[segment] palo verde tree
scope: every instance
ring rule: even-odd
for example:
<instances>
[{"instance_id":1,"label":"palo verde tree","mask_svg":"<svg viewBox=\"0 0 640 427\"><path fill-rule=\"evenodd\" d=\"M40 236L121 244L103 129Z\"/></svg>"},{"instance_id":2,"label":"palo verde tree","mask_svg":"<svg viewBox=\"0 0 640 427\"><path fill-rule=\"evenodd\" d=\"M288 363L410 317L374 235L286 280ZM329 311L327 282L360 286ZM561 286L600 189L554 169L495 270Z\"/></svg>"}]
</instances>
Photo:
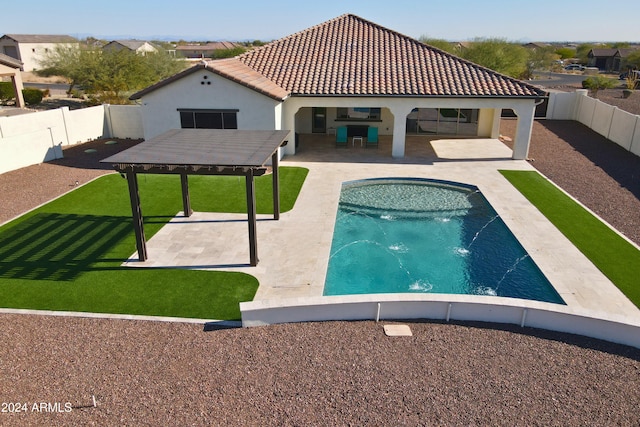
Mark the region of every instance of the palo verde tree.
<instances>
[{"instance_id":1,"label":"palo verde tree","mask_svg":"<svg viewBox=\"0 0 640 427\"><path fill-rule=\"evenodd\" d=\"M526 48L518 44L508 42L503 39L491 38L489 39L476 39L465 49L461 50L461 56L465 59L511 77L518 78L527 78L529 55Z\"/></svg>"},{"instance_id":2,"label":"palo verde tree","mask_svg":"<svg viewBox=\"0 0 640 427\"><path fill-rule=\"evenodd\" d=\"M173 58L165 52L149 53L143 56L125 49L119 50L103 50L93 47L61 47L54 50L41 61L42 70L37 73L44 75L57 75L65 77L69 80L71 90L74 86L78 86L87 94L94 97L96 101L117 104L128 103L128 96L133 92L153 84L178 72L185 68L185 62Z\"/></svg>"}]
</instances>

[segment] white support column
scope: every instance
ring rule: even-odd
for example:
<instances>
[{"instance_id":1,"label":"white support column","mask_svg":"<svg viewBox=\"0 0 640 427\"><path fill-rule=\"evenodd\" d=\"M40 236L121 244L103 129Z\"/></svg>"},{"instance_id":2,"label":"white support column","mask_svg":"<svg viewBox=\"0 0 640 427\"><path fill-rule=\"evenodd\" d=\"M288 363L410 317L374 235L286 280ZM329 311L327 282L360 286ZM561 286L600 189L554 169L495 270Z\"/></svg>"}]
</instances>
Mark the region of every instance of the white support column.
<instances>
[{"instance_id":1,"label":"white support column","mask_svg":"<svg viewBox=\"0 0 640 427\"><path fill-rule=\"evenodd\" d=\"M490 137L494 139L495 139L499 138L500 134L500 125L502 112L502 108L496 108L494 109L493 110L493 123Z\"/></svg>"},{"instance_id":2,"label":"white support column","mask_svg":"<svg viewBox=\"0 0 640 427\"><path fill-rule=\"evenodd\" d=\"M295 116L298 110L298 107L293 107L286 102L281 105L282 117L281 128L279 129L286 130L290 130L290 133L288 137L288 142L286 146L281 149L284 153L284 155L294 155L296 150L295 143L295 137L296 133L295 124Z\"/></svg>"},{"instance_id":3,"label":"white support column","mask_svg":"<svg viewBox=\"0 0 640 427\"><path fill-rule=\"evenodd\" d=\"M512 108L517 116L517 125L512 158L516 160L522 160L527 159L528 155L535 112L535 104L532 99L531 104L525 104Z\"/></svg>"},{"instance_id":4,"label":"white support column","mask_svg":"<svg viewBox=\"0 0 640 427\"><path fill-rule=\"evenodd\" d=\"M397 158L403 158L405 154L406 128L406 118L413 108L412 106L394 106L389 108L394 118L394 122L392 142L392 157Z\"/></svg>"}]
</instances>

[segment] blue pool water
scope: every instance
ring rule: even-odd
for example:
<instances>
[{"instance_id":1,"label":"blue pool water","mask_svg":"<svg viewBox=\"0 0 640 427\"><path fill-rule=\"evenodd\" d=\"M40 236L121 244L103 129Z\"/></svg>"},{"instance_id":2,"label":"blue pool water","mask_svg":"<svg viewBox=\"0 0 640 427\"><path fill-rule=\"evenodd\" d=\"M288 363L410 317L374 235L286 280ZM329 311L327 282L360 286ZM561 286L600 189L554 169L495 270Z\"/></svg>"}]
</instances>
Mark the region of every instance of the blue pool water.
<instances>
[{"instance_id":1,"label":"blue pool water","mask_svg":"<svg viewBox=\"0 0 640 427\"><path fill-rule=\"evenodd\" d=\"M372 293L438 293L488 295L519 298L562 304L565 303L483 196L475 187L441 181L410 179L373 179L345 183L342 189L324 291L324 295L367 294Z\"/></svg>"}]
</instances>

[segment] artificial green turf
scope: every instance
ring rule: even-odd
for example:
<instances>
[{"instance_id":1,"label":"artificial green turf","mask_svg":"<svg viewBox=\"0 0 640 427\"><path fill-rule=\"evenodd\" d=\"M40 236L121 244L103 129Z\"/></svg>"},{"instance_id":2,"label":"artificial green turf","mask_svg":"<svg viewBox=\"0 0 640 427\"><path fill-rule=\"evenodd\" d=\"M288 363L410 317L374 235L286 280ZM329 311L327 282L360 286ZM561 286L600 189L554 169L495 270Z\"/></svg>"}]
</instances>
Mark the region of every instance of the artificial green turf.
<instances>
[{"instance_id":1,"label":"artificial green turf","mask_svg":"<svg viewBox=\"0 0 640 427\"><path fill-rule=\"evenodd\" d=\"M504 171L500 172L535 206L599 269L637 306L640 307L640 251L569 197L538 173L533 171Z\"/></svg>"},{"instance_id":2,"label":"artificial green turf","mask_svg":"<svg viewBox=\"0 0 640 427\"><path fill-rule=\"evenodd\" d=\"M127 268L119 266L136 250L126 181L115 173L100 178L16 219L0 228L0 307L135 314L230 320L240 319L239 302L252 300L258 287L258 280L244 273L200 271L181 269ZM149 239L182 208L180 178L174 175L140 175L139 182L142 211L145 218L145 234ZM246 212L244 178L221 176L190 176L192 208L197 211L222 212ZM308 171L302 168L282 167L280 171L282 213L292 209ZM271 175L256 178L257 213L273 213Z\"/></svg>"}]
</instances>

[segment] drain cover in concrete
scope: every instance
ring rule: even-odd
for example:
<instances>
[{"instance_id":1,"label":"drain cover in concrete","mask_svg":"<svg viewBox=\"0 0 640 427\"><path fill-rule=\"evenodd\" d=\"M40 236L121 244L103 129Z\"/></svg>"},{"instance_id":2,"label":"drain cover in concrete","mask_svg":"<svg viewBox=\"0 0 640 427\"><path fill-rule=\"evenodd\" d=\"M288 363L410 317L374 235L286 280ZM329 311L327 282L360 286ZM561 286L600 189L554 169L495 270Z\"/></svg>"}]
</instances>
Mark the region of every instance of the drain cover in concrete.
<instances>
[{"instance_id":1,"label":"drain cover in concrete","mask_svg":"<svg viewBox=\"0 0 640 427\"><path fill-rule=\"evenodd\" d=\"M412 336L412 332L408 325L384 325L384 330L386 335L389 336Z\"/></svg>"}]
</instances>

